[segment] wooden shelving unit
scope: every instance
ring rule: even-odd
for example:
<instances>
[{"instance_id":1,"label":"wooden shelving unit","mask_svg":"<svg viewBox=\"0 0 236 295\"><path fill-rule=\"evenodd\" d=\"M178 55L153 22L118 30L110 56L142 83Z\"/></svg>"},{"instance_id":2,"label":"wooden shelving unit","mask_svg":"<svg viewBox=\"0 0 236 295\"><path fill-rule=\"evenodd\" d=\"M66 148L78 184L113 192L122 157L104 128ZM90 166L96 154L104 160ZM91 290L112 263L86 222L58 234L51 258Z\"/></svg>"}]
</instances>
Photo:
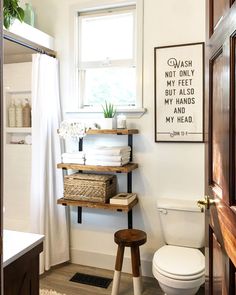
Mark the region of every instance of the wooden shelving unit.
<instances>
[{"instance_id":1,"label":"wooden shelving unit","mask_svg":"<svg viewBox=\"0 0 236 295\"><path fill-rule=\"evenodd\" d=\"M60 204L66 206L74 206L90 208L103 209L114 211L119 211L128 212L138 203L138 199L136 199L129 204L127 205L118 205L106 203L99 203L87 201L69 200L70 199L60 198L62 199L58 199L57 204Z\"/></svg>"},{"instance_id":2,"label":"wooden shelving unit","mask_svg":"<svg viewBox=\"0 0 236 295\"><path fill-rule=\"evenodd\" d=\"M127 192L132 194L132 171L138 168L138 163L132 163L133 155L133 135L140 132L136 129L123 129L103 130L99 129L93 130L91 129L87 131L87 135L123 135L128 135L128 144L131 148L131 152L130 157L131 162L123 166L101 166L83 165L71 163L68 164L62 163L57 164L57 168L68 170L68 169L77 170L81 172L84 171L105 172L122 173L127 173ZM57 200L57 204L68 206L74 206L78 208L78 223L82 223L82 208L84 207L89 208L110 210L114 211L127 212L128 216L128 228L133 228L132 209L138 202L138 198L136 199L128 205L117 205L106 203L97 203L89 201L70 200L68 199L62 198ZM83 151L83 139L80 139L79 144L79 151Z\"/></svg>"},{"instance_id":3,"label":"wooden shelving unit","mask_svg":"<svg viewBox=\"0 0 236 295\"><path fill-rule=\"evenodd\" d=\"M113 130L107 129L91 129L87 131L87 134L90 135L102 134L119 135L130 135L137 134L140 132L136 129L111 129Z\"/></svg>"},{"instance_id":4,"label":"wooden shelving unit","mask_svg":"<svg viewBox=\"0 0 236 295\"><path fill-rule=\"evenodd\" d=\"M61 164L57 164L57 168L66 169L66 170L70 169L74 170L87 171L106 172L123 173L128 173L138 168L138 164L134 163L129 163L123 166L102 166L84 165L69 163L70 164L59 163Z\"/></svg>"}]
</instances>

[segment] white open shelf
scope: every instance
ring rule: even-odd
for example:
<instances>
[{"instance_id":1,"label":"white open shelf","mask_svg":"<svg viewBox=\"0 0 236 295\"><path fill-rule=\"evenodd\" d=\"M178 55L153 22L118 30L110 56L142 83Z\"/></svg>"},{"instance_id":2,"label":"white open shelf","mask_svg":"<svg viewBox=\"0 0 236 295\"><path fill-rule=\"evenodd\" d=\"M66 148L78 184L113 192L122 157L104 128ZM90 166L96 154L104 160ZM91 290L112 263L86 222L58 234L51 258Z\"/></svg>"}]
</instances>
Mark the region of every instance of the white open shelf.
<instances>
[{"instance_id":1,"label":"white open shelf","mask_svg":"<svg viewBox=\"0 0 236 295\"><path fill-rule=\"evenodd\" d=\"M31 90L23 90L25 89L17 90L11 90L10 88L6 88L5 91L6 95L19 95L30 94L31 96Z\"/></svg>"},{"instance_id":2,"label":"white open shelf","mask_svg":"<svg viewBox=\"0 0 236 295\"><path fill-rule=\"evenodd\" d=\"M15 20L13 24L11 26L9 30L4 29L4 35L7 36L12 37L16 39L24 42L28 44L32 44L38 46L36 47L41 47L50 51L54 51L54 38L47 34L23 22L22 24L19 20Z\"/></svg>"},{"instance_id":3,"label":"white open shelf","mask_svg":"<svg viewBox=\"0 0 236 295\"><path fill-rule=\"evenodd\" d=\"M31 133L31 127L24 127L26 128L22 127L24 128L18 127L7 127L5 131L7 132L5 133Z\"/></svg>"},{"instance_id":4,"label":"white open shelf","mask_svg":"<svg viewBox=\"0 0 236 295\"><path fill-rule=\"evenodd\" d=\"M20 151L31 151L32 145L22 144L21 144L10 143L6 144L6 146L9 152L9 150L12 152L19 150Z\"/></svg>"},{"instance_id":5,"label":"white open shelf","mask_svg":"<svg viewBox=\"0 0 236 295\"><path fill-rule=\"evenodd\" d=\"M8 124L9 124L8 119L8 108L12 100L16 103L21 100L22 104L26 98L30 103L31 105L31 90L27 89L19 89L7 87L5 89L4 101L5 109L5 129L4 127L5 135L5 143L8 145L19 146L17 145L25 146L28 144L18 144L17 142L24 140L26 136L31 135L32 130L31 127L9 127Z\"/></svg>"}]
</instances>

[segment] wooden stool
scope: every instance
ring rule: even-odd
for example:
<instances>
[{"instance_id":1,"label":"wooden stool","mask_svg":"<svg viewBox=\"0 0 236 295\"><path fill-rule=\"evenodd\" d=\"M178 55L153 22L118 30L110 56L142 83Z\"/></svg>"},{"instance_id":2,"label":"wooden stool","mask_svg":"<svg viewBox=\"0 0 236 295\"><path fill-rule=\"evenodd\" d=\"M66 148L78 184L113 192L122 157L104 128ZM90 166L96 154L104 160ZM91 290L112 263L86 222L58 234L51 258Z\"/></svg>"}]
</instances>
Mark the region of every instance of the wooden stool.
<instances>
[{"instance_id":1,"label":"wooden stool","mask_svg":"<svg viewBox=\"0 0 236 295\"><path fill-rule=\"evenodd\" d=\"M132 269L133 279L134 295L141 295L142 291L141 274L141 270L140 255L139 246L140 246L146 243L147 237L145 232L140 230L134 229L126 229L124 230L120 230L115 233L114 238L115 243L118 244L114 276L113 278L112 295L118 295L119 289L121 272L122 268L124 253L124 247L131 247L131 253Z\"/></svg>"}]
</instances>

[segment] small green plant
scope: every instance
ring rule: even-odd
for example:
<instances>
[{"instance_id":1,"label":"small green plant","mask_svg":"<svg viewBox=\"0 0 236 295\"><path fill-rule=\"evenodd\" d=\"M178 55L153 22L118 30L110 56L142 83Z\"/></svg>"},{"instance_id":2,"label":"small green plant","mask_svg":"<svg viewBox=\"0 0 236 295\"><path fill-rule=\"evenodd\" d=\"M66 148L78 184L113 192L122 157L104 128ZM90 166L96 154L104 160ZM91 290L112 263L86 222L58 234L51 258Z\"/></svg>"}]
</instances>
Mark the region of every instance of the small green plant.
<instances>
[{"instance_id":1,"label":"small green plant","mask_svg":"<svg viewBox=\"0 0 236 295\"><path fill-rule=\"evenodd\" d=\"M4 25L5 28L8 29L10 29L9 28L15 19L17 19L22 22L24 18L24 11L19 5L19 0L4 0L3 7Z\"/></svg>"},{"instance_id":2,"label":"small green plant","mask_svg":"<svg viewBox=\"0 0 236 295\"><path fill-rule=\"evenodd\" d=\"M107 101L105 101L105 106L102 106L104 115L104 118L113 118L115 115L116 111L113 104L111 103L107 103Z\"/></svg>"}]
</instances>

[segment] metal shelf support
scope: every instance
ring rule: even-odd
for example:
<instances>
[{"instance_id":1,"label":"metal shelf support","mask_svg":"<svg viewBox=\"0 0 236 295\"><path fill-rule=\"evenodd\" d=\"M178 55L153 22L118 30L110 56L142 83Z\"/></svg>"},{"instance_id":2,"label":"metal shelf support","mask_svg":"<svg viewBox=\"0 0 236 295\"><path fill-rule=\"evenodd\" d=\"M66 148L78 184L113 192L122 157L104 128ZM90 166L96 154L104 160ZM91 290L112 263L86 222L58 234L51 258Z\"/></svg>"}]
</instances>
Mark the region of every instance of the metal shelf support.
<instances>
[{"instance_id":1,"label":"metal shelf support","mask_svg":"<svg viewBox=\"0 0 236 295\"><path fill-rule=\"evenodd\" d=\"M128 193L132 193L132 172L128 172L127 175L127 191ZM133 136L132 134L128 134L128 146L130 146L131 147L130 160L132 163L133 157ZM133 227L133 214L132 209L127 213L128 221L128 229L132 229ZM82 207L77 207L78 212L77 221L80 225L82 222ZM79 141L79 151L83 151L83 138L80 138ZM81 173L82 173L82 171L78 171Z\"/></svg>"}]
</instances>

